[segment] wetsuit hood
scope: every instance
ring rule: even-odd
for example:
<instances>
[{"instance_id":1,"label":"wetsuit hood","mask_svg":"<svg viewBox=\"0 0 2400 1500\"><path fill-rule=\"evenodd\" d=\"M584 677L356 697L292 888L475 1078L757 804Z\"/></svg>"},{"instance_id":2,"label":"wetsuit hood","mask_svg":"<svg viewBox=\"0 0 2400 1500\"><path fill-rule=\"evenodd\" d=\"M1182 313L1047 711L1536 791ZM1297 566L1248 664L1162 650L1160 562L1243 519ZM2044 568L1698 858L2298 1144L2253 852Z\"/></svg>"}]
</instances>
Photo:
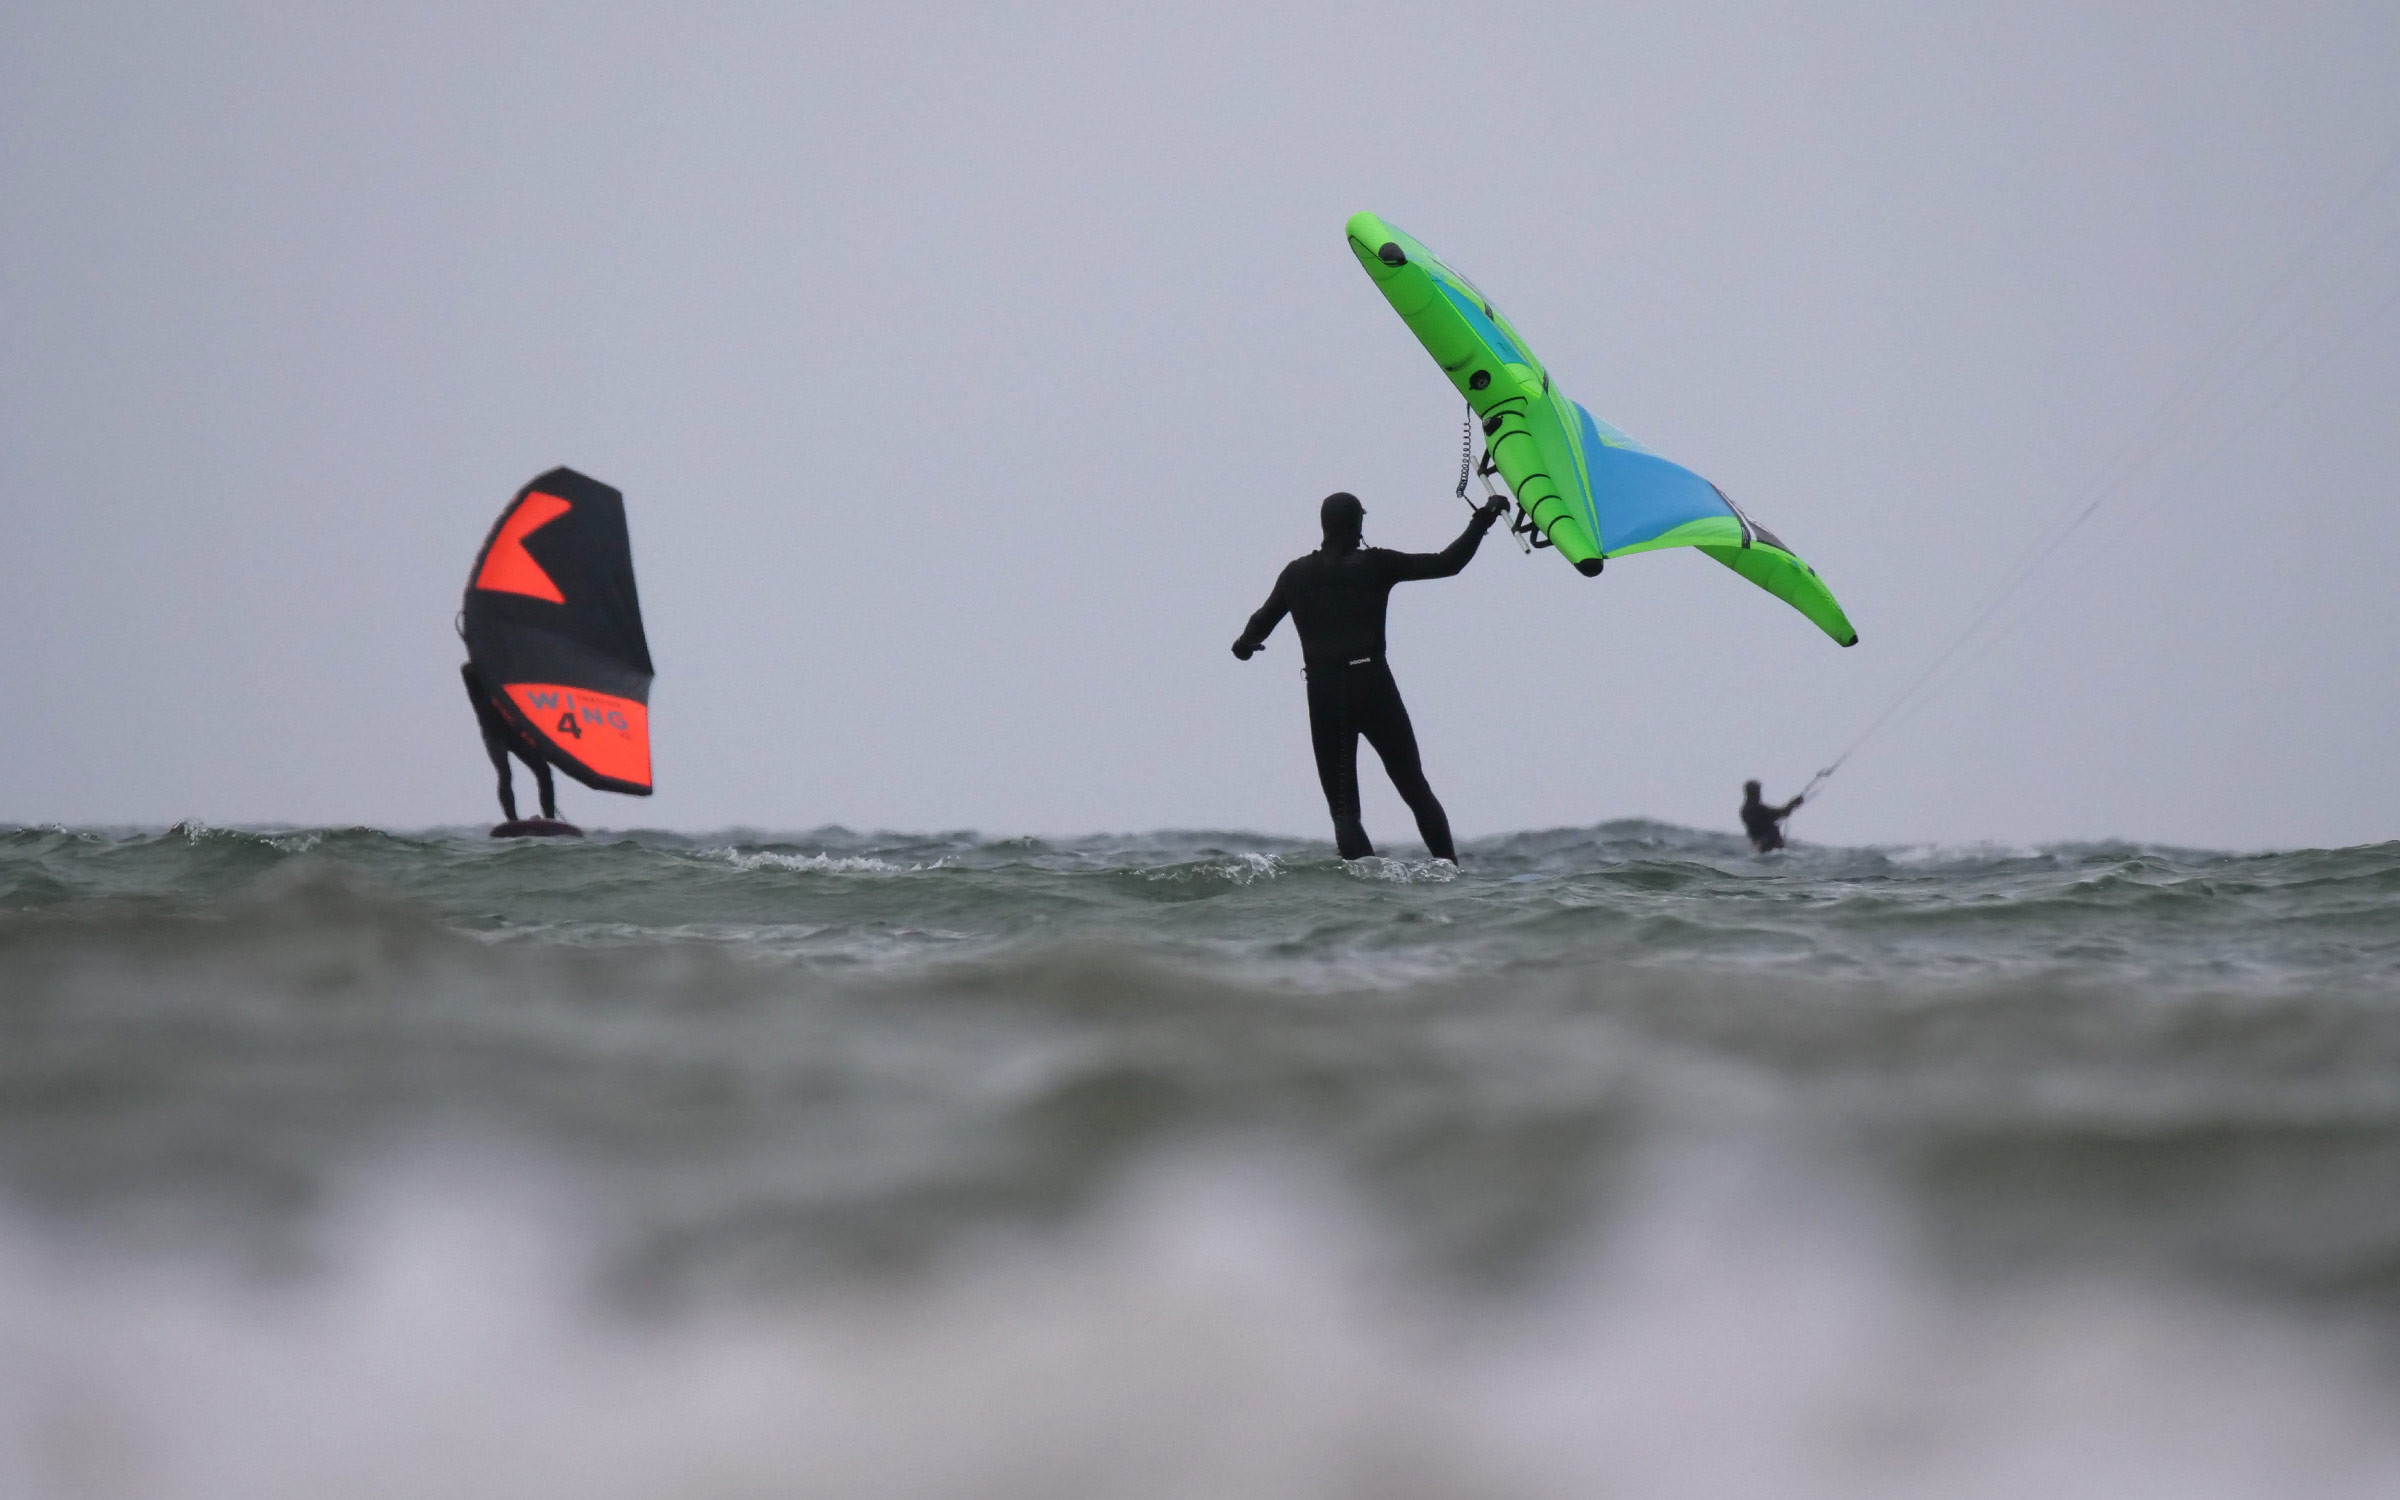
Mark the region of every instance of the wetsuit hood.
<instances>
[{"instance_id":1,"label":"wetsuit hood","mask_svg":"<svg viewBox=\"0 0 2400 1500\"><path fill-rule=\"evenodd\" d=\"M1362 537L1365 508L1355 495L1345 492L1334 492L1322 502L1320 514L1324 545L1329 550L1344 550L1358 546Z\"/></svg>"}]
</instances>

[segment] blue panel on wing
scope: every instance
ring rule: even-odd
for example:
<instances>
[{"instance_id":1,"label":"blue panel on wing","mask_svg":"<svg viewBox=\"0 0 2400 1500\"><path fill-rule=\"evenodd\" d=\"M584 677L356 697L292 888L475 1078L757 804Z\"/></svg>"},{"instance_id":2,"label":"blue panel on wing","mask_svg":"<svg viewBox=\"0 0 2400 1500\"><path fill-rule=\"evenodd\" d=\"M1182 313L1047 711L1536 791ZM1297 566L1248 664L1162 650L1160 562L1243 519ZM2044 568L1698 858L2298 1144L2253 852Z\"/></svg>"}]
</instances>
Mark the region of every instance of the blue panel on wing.
<instances>
[{"instance_id":1,"label":"blue panel on wing","mask_svg":"<svg viewBox=\"0 0 2400 1500\"><path fill-rule=\"evenodd\" d=\"M1472 329L1496 351L1503 362L1530 366L1532 362L1483 310L1481 306L1437 277L1435 284L1465 318Z\"/></svg>"},{"instance_id":2,"label":"blue panel on wing","mask_svg":"<svg viewBox=\"0 0 2400 1500\"><path fill-rule=\"evenodd\" d=\"M1654 539L1690 521L1734 514L1709 482L1681 466L1637 448L1604 443L1596 418L1575 402L1599 530L1598 541L1605 555Z\"/></svg>"},{"instance_id":3,"label":"blue panel on wing","mask_svg":"<svg viewBox=\"0 0 2400 1500\"><path fill-rule=\"evenodd\" d=\"M1606 421L1597 417L1578 403L1573 403L1579 416L1587 442L1596 435L1599 442L1608 446L1643 453L1652 452L1646 446Z\"/></svg>"}]
</instances>

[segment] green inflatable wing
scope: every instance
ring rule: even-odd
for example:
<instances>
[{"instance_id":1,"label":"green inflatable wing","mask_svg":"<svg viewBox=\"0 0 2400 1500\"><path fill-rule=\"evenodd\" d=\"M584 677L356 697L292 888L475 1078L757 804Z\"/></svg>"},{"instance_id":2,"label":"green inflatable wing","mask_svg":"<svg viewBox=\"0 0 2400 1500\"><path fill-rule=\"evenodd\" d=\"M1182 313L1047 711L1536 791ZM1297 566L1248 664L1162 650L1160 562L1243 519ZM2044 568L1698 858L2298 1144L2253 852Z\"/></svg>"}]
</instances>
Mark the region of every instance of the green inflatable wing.
<instances>
[{"instance_id":1,"label":"green inflatable wing","mask_svg":"<svg viewBox=\"0 0 2400 1500\"><path fill-rule=\"evenodd\" d=\"M1398 314L1456 386L1483 424L1488 458L1542 537L1585 575L1598 574L1606 559L1670 547L1693 546L1791 605L1842 646L1854 645L1858 637L1832 593L1808 565L1701 476L1652 453L1554 388L1546 370L1488 298L1411 236L1368 212L1348 220L1349 246Z\"/></svg>"}]
</instances>

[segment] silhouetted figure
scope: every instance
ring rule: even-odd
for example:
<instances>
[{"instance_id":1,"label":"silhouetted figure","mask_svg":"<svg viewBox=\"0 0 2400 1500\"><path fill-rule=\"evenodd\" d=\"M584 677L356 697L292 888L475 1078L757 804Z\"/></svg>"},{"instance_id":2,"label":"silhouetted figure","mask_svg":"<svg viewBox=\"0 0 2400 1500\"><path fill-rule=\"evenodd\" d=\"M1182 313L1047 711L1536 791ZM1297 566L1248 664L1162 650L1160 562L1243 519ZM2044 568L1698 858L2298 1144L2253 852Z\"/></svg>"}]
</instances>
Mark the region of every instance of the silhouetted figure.
<instances>
[{"instance_id":1,"label":"silhouetted figure","mask_svg":"<svg viewBox=\"0 0 2400 1500\"><path fill-rule=\"evenodd\" d=\"M520 736L510 729L495 706L487 686L471 664L462 664L461 670L486 749L497 773L498 798L507 823L518 822L509 756L512 752L530 766L536 778L542 818L557 819L554 787L549 764L525 746Z\"/></svg>"},{"instance_id":2,"label":"silhouetted figure","mask_svg":"<svg viewBox=\"0 0 2400 1500\"><path fill-rule=\"evenodd\" d=\"M1423 773L1412 724L1385 658L1385 617L1390 591L1398 582L1452 576L1463 570L1507 503L1496 497L1478 510L1459 537L1440 553L1410 554L1362 545L1364 507L1354 495L1339 491L1322 502L1323 546L1286 566L1269 596L1231 648L1238 659L1249 659L1288 612L1302 643L1315 759L1343 859L1362 858L1375 853L1361 821L1356 744L1362 733L1377 751L1393 784L1414 814L1432 856L1455 862L1456 854L1445 813Z\"/></svg>"},{"instance_id":3,"label":"silhouetted figure","mask_svg":"<svg viewBox=\"0 0 2400 1500\"><path fill-rule=\"evenodd\" d=\"M1756 851L1762 854L1783 848L1785 844L1779 824L1804 802L1804 796L1796 796L1781 808L1765 804L1761 796L1761 783L1755 780L1744 782L1745 799L1739 812L1746 832Z\"/></svg>"}]
</instances>

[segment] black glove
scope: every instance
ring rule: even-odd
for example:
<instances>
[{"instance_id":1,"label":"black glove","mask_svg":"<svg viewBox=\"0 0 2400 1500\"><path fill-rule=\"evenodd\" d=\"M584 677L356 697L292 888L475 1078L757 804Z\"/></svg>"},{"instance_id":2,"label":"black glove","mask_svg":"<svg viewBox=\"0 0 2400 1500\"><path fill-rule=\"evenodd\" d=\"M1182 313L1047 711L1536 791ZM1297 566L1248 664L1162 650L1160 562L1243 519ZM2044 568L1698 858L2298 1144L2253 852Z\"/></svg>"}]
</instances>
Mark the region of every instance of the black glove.
<instances>
[{"instance_id":1,"label":"black glove","mask_svg":"<svg viewBox=\"0 0 2400 1500\"><path fill-rule=\"evenodd\" d=\"M1233 654L1240 660L1246 661L1261 648L1244 639L1235 641L1232 647Z\"/></svg>"},{"instance_id":2,"label":"black glove","mask_svg":"<svg viewBox=\"0 0 2400 1500\"><path fill-rule=\"evenodd\" d=\"M1495 495L1476 510L1475 521L1477 525L1486 530L1500 518L1505 511L1509 502L1505 497Z\"/></svg>"}]
</instances>

